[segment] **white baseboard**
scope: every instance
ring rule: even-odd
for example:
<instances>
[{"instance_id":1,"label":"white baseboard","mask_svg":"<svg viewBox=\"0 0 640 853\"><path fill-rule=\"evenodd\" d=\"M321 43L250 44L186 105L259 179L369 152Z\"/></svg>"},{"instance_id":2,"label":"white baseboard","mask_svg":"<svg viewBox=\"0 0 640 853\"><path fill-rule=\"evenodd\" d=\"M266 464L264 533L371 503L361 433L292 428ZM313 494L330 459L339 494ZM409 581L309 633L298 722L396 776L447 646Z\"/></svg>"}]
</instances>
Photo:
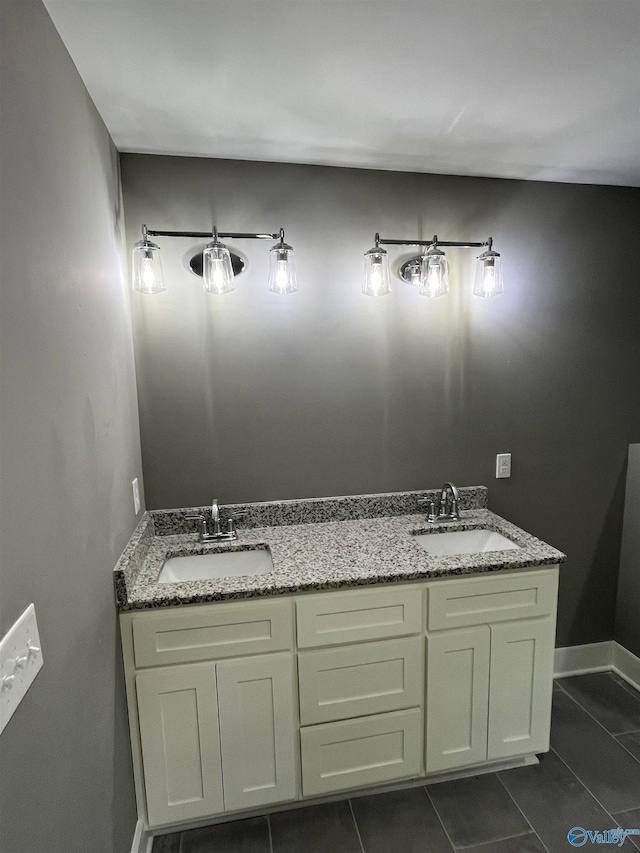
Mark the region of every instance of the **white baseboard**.
<instances>
[{"instance_id":1,"label":"white baseboard","mask_svg":"<svg viewBox=\"0 0 640 853\"><path fill-rule=\"evenodd\" d=\"M640 659L618 643L614 641L606 641L599 643L561 648L555 650L554 677L564 677L604 671L613 671L640 692Z\"/></svg>"},{"instance_id":2,"label":"white baseboard","mask_svg":"<svg viewBox=\"0 0 640 853\"><path fill-rule=\"evenodd\" d=\"M611 670L613 665L613 641L560 648L556 648L555 652L554 671L554 677L563 677Z\"/></svg>"},{"instance_id":3,"label":"white baseboard","mask_svg":"<svg viewBox=\"0 0 640 853\"><path fill-rule=\"evenodd\" d=\"M138 820L135 831L132 844L131 853L152 853L153 840L153 836L151 833L145 832L142 821Z\"/></svg>"},{"instance_id":4,"label":"white baseboard","mask_svg":"<svg viewBox=\"0 0 640 853\"><path fill-rule=\"evenodd\" d=\"M613 671L635 688L640 691L640 658L616 642L614 642L614 648Z\"/></svg>"}]
</instances>

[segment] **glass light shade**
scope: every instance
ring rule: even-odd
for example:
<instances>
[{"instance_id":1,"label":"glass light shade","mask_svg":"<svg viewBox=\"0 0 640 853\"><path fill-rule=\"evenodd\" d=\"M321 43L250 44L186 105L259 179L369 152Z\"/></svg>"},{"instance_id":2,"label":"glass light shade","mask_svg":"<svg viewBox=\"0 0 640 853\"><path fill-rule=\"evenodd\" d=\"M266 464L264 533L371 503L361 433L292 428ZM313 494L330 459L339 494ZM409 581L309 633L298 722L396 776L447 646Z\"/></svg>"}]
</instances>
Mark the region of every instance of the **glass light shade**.
<instances>
[{"instance_id":1,"label":"glass light shade","mask_svg":"<svg viewBox=\"0 0 640 853\"><path fill-rule=\"evenodd\" d=\"M477 260L476 273L473 291L473 295L488 298L501 294L504 289L500 254L489 250L479 256Z\"/></svg>"},{"instance_id":2,"label":"glass light shade","mask_svg":"<svg viewBox=\"0 0 640 853\"><path fill-rule=\"evenodd\" d=\"M203 252L203 287L205 292L221 295L235 290L234 276L230 252L225 245L217 241L210 242Z\"/></svg>"},{"instance_id":3,"label":"glass light shade","mask_svg":"<svg viewBox=\"0 0 640 853\"><path fill-rule=\"evenodd\" d=\"M298 290L294 251L291 246L281 242L273 247L270 251L270 267L268 285L269 291L283 295L294 292Z\"/></svg>"},{"instance_id":4,"label":"glass light shade","mask_svg":"<svg viewBox=\"0 0 640 853\"><path fill-rule=\"evenodd\" d=\"M449 273L448 262L444 253L436 247L431 246L422 259L419 288L419 295L435 298L448 294L449 289Z\"/></svg>"},{"instance_id":5,"label":"glass light shade","mask_svg":"<svg viewBox=\"0 0 640 853\"><path fill-rule=\"evenodd\" d=\"M165 291L166 287L160 255L160 248L155 244L147 240L141 240L135 244L132 255L132 286L134 290L147 294L153 294Z\"/></svg>"},{"instance_id":6,"label":"glass light shade","mask_svg":"<svg viewBox=\"0 0 640 853\"><path fill-rule=\"evenodd\" d=\"M391 292L388 259L387 251L377 246L368 251L364 256L365 263L364 268L364 277L362 287L362 293L371 296L383 296Z\"/></svg>"}]
</instances>

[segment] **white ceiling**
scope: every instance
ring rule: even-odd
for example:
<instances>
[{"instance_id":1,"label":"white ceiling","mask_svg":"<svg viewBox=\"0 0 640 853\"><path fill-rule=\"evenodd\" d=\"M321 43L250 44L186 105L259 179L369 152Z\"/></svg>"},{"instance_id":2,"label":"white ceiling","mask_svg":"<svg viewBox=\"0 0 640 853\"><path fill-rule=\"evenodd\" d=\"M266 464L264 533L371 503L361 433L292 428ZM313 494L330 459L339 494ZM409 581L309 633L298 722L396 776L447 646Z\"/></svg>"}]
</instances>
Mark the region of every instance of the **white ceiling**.
<instances>
[{"instance_id":1,"label":"white ceiling","mask_svg":"<svg viewBox=\"0 0 640 853\"><path fill-rule=\"evenodd\" d=\"M43 0L119 149L128 151L561 181L640 186L640 0Z\"/></svg>"}]
</instances>

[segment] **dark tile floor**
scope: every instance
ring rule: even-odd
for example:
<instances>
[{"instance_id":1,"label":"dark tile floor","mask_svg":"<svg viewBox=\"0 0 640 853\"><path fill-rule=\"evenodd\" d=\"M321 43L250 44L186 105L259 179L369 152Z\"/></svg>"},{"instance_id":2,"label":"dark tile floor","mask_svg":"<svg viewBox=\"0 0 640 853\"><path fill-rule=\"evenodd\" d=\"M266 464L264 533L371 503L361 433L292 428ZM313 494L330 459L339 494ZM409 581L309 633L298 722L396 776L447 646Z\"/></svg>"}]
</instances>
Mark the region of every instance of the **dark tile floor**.
<instances>
[{"instance_id":1,"label":"dark tile floor","mask_svg":"<svg viewBox=\"0 0 640 853\"><path fill-rule=\"evenodd\" d=\"M317 806L311 806L260 817L158 837L153 844L153 853L455 853L559 853L577 849L568 842L567 831L576 826L589 830L640 829L640 695L611 672L559 679L554 687L551 750L539 765L505 771ZM640 835L627 837L622 850L640 850ZM602 846L586 840L585 849L620 849L614 844Z\"/></svg>"}]
</instances>

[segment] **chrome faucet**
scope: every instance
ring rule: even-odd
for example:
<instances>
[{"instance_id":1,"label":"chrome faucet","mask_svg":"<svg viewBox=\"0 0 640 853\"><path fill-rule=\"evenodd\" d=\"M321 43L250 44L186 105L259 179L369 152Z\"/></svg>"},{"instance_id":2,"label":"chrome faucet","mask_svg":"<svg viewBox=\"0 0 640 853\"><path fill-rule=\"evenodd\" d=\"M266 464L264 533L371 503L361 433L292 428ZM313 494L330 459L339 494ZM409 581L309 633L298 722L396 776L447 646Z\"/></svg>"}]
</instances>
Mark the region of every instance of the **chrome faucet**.
<instances>
[{"instance_id":1,"label":"chrome faucet","mask_svg":"<svg viewBox=\"0 0 640 853\"><path fill-rule=\"evenodd\" d=\"M221 536L220 518L219 513L218 500L214 498L212 501L211 515L212 525L212 536L218 538Z\"/></svg>"},{"instance_id":2,"label":"chrome faucet","mask_svg":"<svg viewBox=\"0 0 640 853\"><path fill-rule=\"evenodd\" d=\"M218 503L218 499L213 499L211 510L211 533L209 530L207 519L205 515L201 514L187 516L186 519L196 520L200 522L199 536L200 542L219 541L232 541L237 539L237 531L235 525L235 520L248 514L244 511L238 511L231 514L227 521L227 530L222 533Z\"/></svg>"},{"instance_id":3,"label":"chrome faucet","mask_svg":"<svg viewBox=\"0 0 640 853\"><path fill-rule=\"evenodd\" d=\"M439 520L460 520L459 507L459 502L460 498L458 489L452 482L446 482L442 488L440 502L440 509ZM449 505L447 499L447 492L451 491L451 501Z\"/></svg>"},{"instance_id":4,"label":"chrome faucet","mask_svg":"<svg viewBox=\"0 0 640 853\"><path fill-rule=\"evenodd\" d=\"M436 506L434 501L427 498L419 499L418 504L427 504L427 521L430 523L441 521L460 521L459 506L460 496L457 488L452 482L446 482L443 486L441 491L439 508L436 512ZM451 495L451 499L449 503L448 496L449 491Z\"/></svg>"}]
</instances>

